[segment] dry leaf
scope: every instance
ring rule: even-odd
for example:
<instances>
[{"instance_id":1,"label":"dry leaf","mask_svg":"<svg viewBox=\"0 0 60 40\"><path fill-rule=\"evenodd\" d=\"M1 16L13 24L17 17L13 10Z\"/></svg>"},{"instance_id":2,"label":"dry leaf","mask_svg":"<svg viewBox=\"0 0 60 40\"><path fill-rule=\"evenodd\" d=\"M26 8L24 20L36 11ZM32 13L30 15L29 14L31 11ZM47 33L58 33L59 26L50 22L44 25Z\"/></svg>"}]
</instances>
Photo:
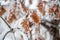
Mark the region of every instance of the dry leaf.
<instances>
[{"instance_id":1,"label":"dry leaf","mask_svg":"<svg viewBox=\"0 0 60 40\"><path fill-rule=\"evenodd\" d=\"M56 13L55 17L57 21L59 18L60 20L60 8Z\"/></svg>"},{"instance_id":2,"label":"dry leaf","mask_svg":"<svg viewBox=\"0 0 60 40\"><path fill-rule=\"evenodd\" d=\"M29 31L29 24L27 20L25 18L22 23L21 23L26 32Z\"/></svg>"},{"instance_id":3,"label":"dry leaf","mask_svg":"<svg viewBox=\"0 0 60 40\"><path fill-rule=\"evenodd\" d=\"M27 13L27 9L28 10L23 3L22 1L21 4L21 5L24 12Z\"/></svg>"},{"instance_id":4,"label":"dry leaf","mask_svg":"<svg viewBox=\"0 0 60 40\"><path fill-rule=\"evenodd\" d=\"M4 7L2 5L0 11L0 16L2 16L6 11Z\"/></svg>"},{"instance_id":5,"label":"dry leaf","mask_svg":"<svg viewBox=\"0 0 60 40\"><path fill-rule=\"evenodd\" d=\"M14 19L16 19L15 14L14 15L15 11L11 11L13 12L10 12L10 14L8 18L7 19L8 24L9 23L13 22Z\"/></svg>"},{"instance_id":6,"label":"dry leaf","mask_svg":"<svg viewBox=\"0 0 60 40\"><path fill-rule=\"evenodd\" d=\"M42 3L39 3L37 7L38 7L38 9L43 15L44 16L45 14L45 10Z\"/></svg>"},{"instance_id":7,"label":"dry leaf","mask_svg":"<svg viewBox=\"0 0 60 40\"><path fill-rule=\"evenodd\" d=\"M39 18L35 11L34 10L31 16L35 23L39 23Z\"/></svg>"}]
</instances>

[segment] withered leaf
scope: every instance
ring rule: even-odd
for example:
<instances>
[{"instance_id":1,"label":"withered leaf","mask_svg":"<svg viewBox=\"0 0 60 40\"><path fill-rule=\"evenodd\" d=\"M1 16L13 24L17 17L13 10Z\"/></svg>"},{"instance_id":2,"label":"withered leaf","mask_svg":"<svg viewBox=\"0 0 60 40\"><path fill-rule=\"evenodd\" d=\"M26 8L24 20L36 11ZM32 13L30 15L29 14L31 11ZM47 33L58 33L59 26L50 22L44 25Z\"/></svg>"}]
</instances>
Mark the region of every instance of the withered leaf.
<instances>
[{"instance_id":1,"label":"withered leaf","mask_svg":"<svg viewBox=\"0 0 60 40\"><path fill-rule=\"evenodd\" d=\"M0 12L0 16L2 16L6 11L4 7L2 6L1 5Z\"/></svg>"}]
</instances>

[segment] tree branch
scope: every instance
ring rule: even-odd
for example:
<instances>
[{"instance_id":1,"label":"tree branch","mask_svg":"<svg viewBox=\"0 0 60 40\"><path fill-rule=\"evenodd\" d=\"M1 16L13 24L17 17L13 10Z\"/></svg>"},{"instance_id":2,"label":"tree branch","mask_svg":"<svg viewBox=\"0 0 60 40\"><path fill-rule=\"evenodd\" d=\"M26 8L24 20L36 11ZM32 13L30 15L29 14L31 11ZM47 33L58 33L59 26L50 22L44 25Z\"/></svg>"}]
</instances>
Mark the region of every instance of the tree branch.
<instances>
[{"instance_id":1,"label":"tree branch","mask_svg":"<svg viewBox=\"0 0 60 40\"><path fill-rule=\"evenodd\" d=\"M12 29L10 25L6 22L4 18L0 16L0 17L6 24L10 29Z\"/></svg>"}]
</instances>

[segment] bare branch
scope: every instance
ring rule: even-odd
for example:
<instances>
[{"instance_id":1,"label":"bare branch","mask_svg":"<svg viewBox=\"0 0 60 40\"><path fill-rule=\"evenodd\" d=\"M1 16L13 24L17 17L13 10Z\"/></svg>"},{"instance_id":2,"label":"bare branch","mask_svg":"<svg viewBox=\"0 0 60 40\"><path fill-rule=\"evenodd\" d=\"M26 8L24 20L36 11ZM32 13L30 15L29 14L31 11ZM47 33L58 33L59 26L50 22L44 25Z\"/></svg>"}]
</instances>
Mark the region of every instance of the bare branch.
<instances>
[{"instance_id":1,"label":"bare branch","mask_svg":"<svg viewBox=\"0 0 60 40\"><path fill-rule=\"evenodd\" d=\"M12 29L10 25L6 22L4 18L0 16L0 17L6 24L10 29Z\"/></svg>"}]
</instances>

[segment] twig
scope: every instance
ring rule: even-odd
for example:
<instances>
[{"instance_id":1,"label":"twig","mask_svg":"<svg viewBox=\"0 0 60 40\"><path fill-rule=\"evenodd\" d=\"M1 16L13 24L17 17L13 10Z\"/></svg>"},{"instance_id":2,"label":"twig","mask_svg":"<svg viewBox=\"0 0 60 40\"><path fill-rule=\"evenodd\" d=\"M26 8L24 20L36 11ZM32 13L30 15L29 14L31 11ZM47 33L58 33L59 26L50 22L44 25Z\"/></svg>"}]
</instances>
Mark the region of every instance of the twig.
<instances>
[{"instance_id":1,"label":"twig","mask_svg":"<svg viewBox=\"0 0 60 40\"><path fill-rule=\"evenodd\" d=\"M32 40L32 31L31 33L32 29L30 32L30 40Z\"/></svg>"},{"instance_id":2,"label":"twig","mask_svg":"<svg viewBox=\"0 0 60 40\"><path fill-rule=\"evenodd\" d=\"M9 31L4 35L5 36L1 39L4 40L8 33L12 31Z\"/></svg>"},{"instance_id":3,"label":"twig","mask_svg":"<svg viewBox=\"0 0 60 40\"><path fill-rule=\"evenodd\" d=\"M3 38L1 39L4 40L8 33L13 31L13 29L12 29L6 33L5 34Z\"/></svg>"},{"instance_id":4,"label":"twig","mask_svg":"<svg viewBox=\"0 0 60 40\"><path fill-rule=\"evenodd\" d=\"M10 29L12 29L10 25L6 22L4 18L0 16L0 17L7 25Z\"/></svg>"},{"instance_id":5,"label":"twig","mask_svg":"<svg viewBox=\"0 0 60 40\"><path fill-rule=\"evenodd\" d=\"M50 29L50 27L44 23L40 23L48 30Z\"/></svg>"},{"instance_id":6,"label":"twig","mask_svg":"<svg viewBox=\"0 0 60 40\"><path fill-rule=\"evenodd\" d=\"M1 39L4 40L6 36L10 31L9 31L4 35L5 36Z\"/></svg>"}]
</instances>

